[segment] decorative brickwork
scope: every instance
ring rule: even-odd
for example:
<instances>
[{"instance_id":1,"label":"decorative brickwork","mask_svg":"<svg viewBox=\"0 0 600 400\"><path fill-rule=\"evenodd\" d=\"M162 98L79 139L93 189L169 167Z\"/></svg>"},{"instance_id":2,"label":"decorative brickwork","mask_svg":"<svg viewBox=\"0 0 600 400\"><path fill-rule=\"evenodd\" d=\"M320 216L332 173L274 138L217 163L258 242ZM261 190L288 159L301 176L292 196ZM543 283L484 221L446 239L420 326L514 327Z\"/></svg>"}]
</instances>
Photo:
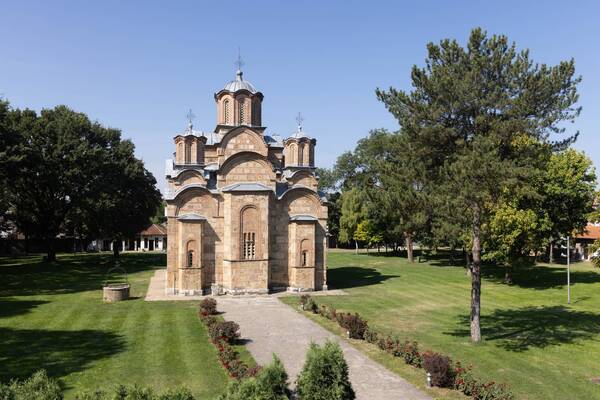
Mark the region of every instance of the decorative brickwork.
<instances>
[{"instance_id":1,"label":"decorative brickwork","mask_svg":"<svg viewBox=\"0 0 600 400\"><path fill-rule=\"evenodd\" d=\"M307 136L299 125L298 131L283 141L265 133L266 128L261 125L261 111L263 95L242 78L242 73L238 70L237 78L214 95L217 106L217 126L214 132L206 133L194 130L191 124L184 133L175 137L175 160L167 162L167 205L166 212L168 223L167 270L167 293L184 294L198 294L212 292L235 294L248 293L265 293L275 290L309 291L326 289L326 231L327 209L322 197L317 191L317 181L314 164L314 148L316 140Z\"/></svg>"}]
</instances>

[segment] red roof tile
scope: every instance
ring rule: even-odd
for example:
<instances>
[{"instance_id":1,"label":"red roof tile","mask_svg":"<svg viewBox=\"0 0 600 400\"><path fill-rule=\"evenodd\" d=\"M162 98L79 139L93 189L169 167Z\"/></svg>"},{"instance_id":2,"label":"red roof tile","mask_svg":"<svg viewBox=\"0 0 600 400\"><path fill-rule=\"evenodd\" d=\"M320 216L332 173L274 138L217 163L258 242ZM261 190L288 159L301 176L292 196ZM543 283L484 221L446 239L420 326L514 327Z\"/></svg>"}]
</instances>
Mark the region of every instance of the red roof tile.
<instances>
[{"instance_id":1,"label":"red roof tile","mask_svg":"<svg viewBox=\"0 0 600 400\"><path fill-rule=\"evenodd\" d=\"M153 224L139 234L144 235L156 235L158 236L167 234L165 228L157 224Z\"/></svg>"},{"instance_id":2,"label":"red roof tile","mask_svg":"<svg viewBox=\"0 0 600 400\"><path fill-rule=\"evenodd\" d=\"M586 228L583 233L577 235L576 238L579 239L592 239L590 240L600 239L600 226L591 224L588 224Z\"/></svg>"}]
</instances>

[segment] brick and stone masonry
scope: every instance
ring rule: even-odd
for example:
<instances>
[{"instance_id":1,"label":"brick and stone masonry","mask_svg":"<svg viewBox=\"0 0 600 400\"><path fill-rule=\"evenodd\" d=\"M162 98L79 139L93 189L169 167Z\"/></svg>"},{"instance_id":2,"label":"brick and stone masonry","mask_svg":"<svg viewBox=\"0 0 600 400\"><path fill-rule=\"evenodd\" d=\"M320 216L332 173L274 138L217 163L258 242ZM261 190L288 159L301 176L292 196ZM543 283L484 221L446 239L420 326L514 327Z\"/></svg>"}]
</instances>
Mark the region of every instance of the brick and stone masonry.
<instances>
[{"instance_id":1,"label":"brick and stone masonry","mask_svg":"<svg viewBox=\"0 0 600 400\"><path fill-rule=\"evenodd\" d=\"M300 117L296 132L283 140L277 135L269 135L261 120L262 94L243 78L242 72L238 70L236 78L214 95L217 107L217 125L212 133L195 130L190 119L188 129L174 138L175 147L174 160L167 160L166 168L167 190L166 194L168 230L166 291L170 294L223 294L266 293L277 290L308 291L327 289L326 268L326 233L327 209L324 197L318 193L314 162L315 139L303 132Z\"/></svg>"}]
</instances>

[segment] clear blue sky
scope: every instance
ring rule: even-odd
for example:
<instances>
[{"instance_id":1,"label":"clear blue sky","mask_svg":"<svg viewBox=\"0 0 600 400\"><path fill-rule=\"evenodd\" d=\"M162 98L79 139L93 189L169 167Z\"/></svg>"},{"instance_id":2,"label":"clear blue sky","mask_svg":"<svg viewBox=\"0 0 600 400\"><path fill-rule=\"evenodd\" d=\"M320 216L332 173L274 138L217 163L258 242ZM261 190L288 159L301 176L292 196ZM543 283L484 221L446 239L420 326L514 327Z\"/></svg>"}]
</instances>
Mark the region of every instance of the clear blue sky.
<instances>
[{"instance_id":1,"label":"clear blue sky","mask_svg":"<svg viewBox=\"0 0 600 400\"><path fill-rule=\"evenodd\" d=\"M408 2L348 1L223 1L189 2L113 1L83 2L4 0L0 4L0 93L16 107L47 108L63 103L109 126L120 128L136 144L136 150L163 188L164 160L173 153L172 137L185 128L187 110L191 107L196 115L195 127L207 131L214 129L216 116L213 93L234 77L238 45L246 62L244 77L264 93L263 122L271 132L285 136L295 130L295 116L300 110L305 117L304 129L317 139L317 164L330 167L340 153L351 148L373 128L397 129L397 124L374 95L375 87L410 89L410 69L413 64L423 65L426 43L448 37L465 41L472 27L481 26L490 33L505 33L521 47L530 48L533 60L552 64L573 57L583 81L580 87L582 114L573 129L582 131L576 147L584 150L600 168L600 1L412 1Z\"/></svg>"}]
</instances>

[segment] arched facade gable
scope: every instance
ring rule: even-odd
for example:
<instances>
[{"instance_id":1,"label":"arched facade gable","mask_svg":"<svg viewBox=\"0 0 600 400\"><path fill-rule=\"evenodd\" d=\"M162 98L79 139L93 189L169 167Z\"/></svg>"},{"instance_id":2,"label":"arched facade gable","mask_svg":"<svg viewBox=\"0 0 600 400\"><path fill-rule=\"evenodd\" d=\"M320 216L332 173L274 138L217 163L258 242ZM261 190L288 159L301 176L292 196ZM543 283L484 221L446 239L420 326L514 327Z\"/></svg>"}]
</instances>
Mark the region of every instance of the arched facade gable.
<instances>
[{"instance_id":1,"label":"arched facade gable","mask_svg":"<svg viewBox=\"0 0 600 400\"><path fill-rule=\"evenodd\" d=\"M173 200L176 204L174 216L176 217L180 215L191 213L197 213L202 209L202 214L208 217L209 216L214 216L215 202L210 191L203 186L194 184L192 185L187 185L178 191L175 195Z\"/></svg>"},{"instance_id":2,"label":"arched facade gable","mask_svg":"<svg viewBox=\"0 0 600 400\"><path fill-rule=\"evenodd\" d=\"M304 187L297 187L288 190L280 197L280 201L282 201L285 209L290 216L297 215L306 215L313 216L317 218L326 218L326 207L322 205L321 201L317 193L312 189Z\"/></svg>"},{"instance_id":3,"label":"arched facade gable","mask_svg":"<svg viewBox=\"0 0 600 400\"><path fill-rule=\"evenodd\" d=\"M317 184L317 180L311 171L307 170L299 170L292 173L290 177L286 180L292 184L297 185L297 184L306 186L312 189L316 189Z\"/></svg>"},{"instance_id":4,"label":"arched facade gable","mask_svg":"<svg viewBox=\"0 0 600 400\"><path fill-rule=\"evenodd\" d=\"M276 175L272 164L267 157L261 155L253 152L242 152L229 157L222 165L218 173L221 187L231 183L248 182L260 182L268 185L276 180Z\"/></svg>"},{"instance_id":5,"label":"arched facade gable","mask_svg":"<svg viewBox=\"0 0 600 400\"><path fill-rule=\"evenodd\" d=\"M253 152L261 155L267 158L268 152L268 147L262 135L252 129L245 126L241 126L227 132L221 141L219 149L219 152L221 156L220 163L222 164L230 157L239 152Z\"/></svg>"},{"instance_id":6,"label":"arched facade gable","mask_svg":"<svg viewBox=\"0 0 600 400\"><path fill-rule=\"evenodd\" d=\"M200 171L192 169L187 169L182 171L178 174L176 178L180 185L198 184L205 185L206 181L203 175Z\"/></svg>"}]
</instances>

